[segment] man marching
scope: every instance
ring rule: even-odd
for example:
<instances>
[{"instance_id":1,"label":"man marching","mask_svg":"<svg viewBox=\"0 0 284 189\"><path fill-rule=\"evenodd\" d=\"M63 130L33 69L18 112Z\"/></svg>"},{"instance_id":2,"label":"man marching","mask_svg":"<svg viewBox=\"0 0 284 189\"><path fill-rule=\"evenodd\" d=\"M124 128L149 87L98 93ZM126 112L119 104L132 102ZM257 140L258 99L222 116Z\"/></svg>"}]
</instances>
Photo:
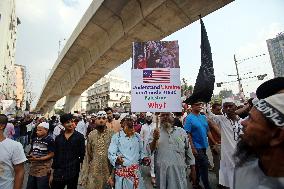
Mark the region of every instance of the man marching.
<instances>
[{"instance_id":1,"label":"man marching","mask_svg":"<svg viewBox=\"0 0 284 189\"><path fill-rule=\"evenodd\" d=\"M139 134L135 132L132 120L130 116L126 116L122 121L122 129L112 137L111 143L108 150L108 156L111 163L115 168L115 188L118 189L132 188L137 189L144 189L145 187L143 179L141 173L139 164L141 163L145 164L149 164L149 158L146 157L145 152L142 141Z\"/></svg>"},{"instance_id":2,"label":"man marching","mask_svg":"<svg viewBox=\"0 0 284 189\"><path fill-rule=\"evenodd\" d=\"M143 142L143 146L146 151L147 151L149 140L152 138L151 135L152 134L154 129L155 129L155 126L153 122L153 118L152 113L148 112L146 114L146 123L142 126L140 134ZM156 180L154 170L154 154L152 154L151 157L151 162L150 166L151 168L150 172L151 178L151 182L154 188L155 186L156 188ZM149 148L148 151L150 151Z\"/></svg>"},{"instance_id":3,"label":"man marching","mask_svg":"<svg viewBox=\"0 0 284 189\"><path fill-rule=\"evenodd\" d=\"M79 183L85 187L83 188L90 189L103 189L106 184L113 185L111 175L112 170L109 163L108 156L108 149L113 133L114 132L106 127L107 115L105 111L99 111L95 121L96 125L96 129L90 132L90 134L88 135L86 152L79 180Z\"/></svg>"},{"instance_id":4,"label":"man marching","mask_svg":"<svg viewBox=\"0 0 284 189\"><path fill-rule=\"evenodd\" d=\"M153 137L151 141L150 146L151 151L155 153L155 167L157 180L157 184L158 188L163 189L188 189L187 176L187 169L191 169L190 176L194 187L196 184L195 159L192 153L191 147L189 144L189 140L187 135L185 131L181 128L173 125L173 119L171 114L165 112L160 114L161 119L159 124L161 125L160 129L155 129L153 133Z\"/></svg>"}]
</instances>

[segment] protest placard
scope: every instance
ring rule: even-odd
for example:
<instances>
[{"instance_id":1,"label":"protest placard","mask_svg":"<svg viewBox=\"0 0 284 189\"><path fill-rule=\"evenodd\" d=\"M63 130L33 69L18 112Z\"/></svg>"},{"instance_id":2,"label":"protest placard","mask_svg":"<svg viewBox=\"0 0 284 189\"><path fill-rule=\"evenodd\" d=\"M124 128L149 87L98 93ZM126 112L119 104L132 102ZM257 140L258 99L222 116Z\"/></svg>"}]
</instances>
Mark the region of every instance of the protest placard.
<instances>
[{"instance_id":1,"label":"protest placard","mask_svg":"<svg viewBox=\"0 0 284 189\"><path fill-rule=\"evenodd\" d=\"M178 45L177 41L150 41L148 42L143 42L133 43L133 60L131 76L131 111L134 112L181 112L181 94L180 71L178 59Z\"/></svg>"}]
</instances>

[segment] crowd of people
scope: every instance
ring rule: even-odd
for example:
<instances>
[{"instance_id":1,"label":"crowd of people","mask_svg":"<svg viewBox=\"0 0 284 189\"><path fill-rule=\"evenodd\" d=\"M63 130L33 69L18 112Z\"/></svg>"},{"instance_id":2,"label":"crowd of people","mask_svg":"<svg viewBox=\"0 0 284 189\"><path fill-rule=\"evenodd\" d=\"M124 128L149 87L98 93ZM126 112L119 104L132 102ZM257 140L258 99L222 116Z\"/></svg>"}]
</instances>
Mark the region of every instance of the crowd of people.
<instances>
[{"instance_id":1,"label":"crowd of people","mask_svg":"<svg viewBox=\"0 0 284 189\"><path fill-rule=\"evenodd\" d=\"M54 116L49 119L28 115L22 118L15 118L0 113L0 189L22 189L25 172L25 166L29 167L26 189L65 189L75 189L79 185L87 189L105 189L109 188L124 189L141 189L146 188L144 181L146 176L150 176L153 187L163 189L186 189L191 188L198 189L203 188L208 189L215 188L248 189L256 188L261 189L279 189L284 187L284 78L280 77L267 81L256 89L257 98L251 99L239 108L233 100L223 100L222 103L214 102L210 104L206 104L198 99L191 102L185 112L137 113L118 114L109 107L94 114L64 114L60 116ZM213 186L208 176L210 163L208 156L208 148L212 154L215 174L219 185Z\"/></svg>"}]
</instances>

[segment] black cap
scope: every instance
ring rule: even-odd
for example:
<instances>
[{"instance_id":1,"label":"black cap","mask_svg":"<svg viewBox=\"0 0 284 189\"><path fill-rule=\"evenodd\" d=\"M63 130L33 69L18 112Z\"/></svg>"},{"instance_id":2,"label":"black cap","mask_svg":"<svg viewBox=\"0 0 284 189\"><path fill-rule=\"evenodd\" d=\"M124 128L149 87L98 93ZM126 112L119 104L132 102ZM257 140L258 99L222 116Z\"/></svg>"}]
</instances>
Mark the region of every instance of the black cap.
<instances>
[{"instance_id":1,"label":"black cap","mask_svg":"<svg viewBox=\"0 0 284 189\"><path fill-rule=\"evenodd\" d=\"M257 88L256 93L258 99L263 99L275 94L281 90L283 90L284 88L284 77L278 77L267 81L263 83Z\"/></svg>"}]
</instances>

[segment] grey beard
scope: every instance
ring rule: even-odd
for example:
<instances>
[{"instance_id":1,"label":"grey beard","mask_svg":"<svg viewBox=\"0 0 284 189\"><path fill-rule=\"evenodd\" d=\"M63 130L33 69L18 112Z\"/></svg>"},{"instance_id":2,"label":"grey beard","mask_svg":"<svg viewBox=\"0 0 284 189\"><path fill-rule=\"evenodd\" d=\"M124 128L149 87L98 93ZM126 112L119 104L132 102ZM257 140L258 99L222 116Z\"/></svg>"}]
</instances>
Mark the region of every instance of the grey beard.
<instances>
[{"instance_id":1,"label":"grey beard","mask_svg":"<svg viewBox=\"0 0 284 189\"><path fill-rule=\"evenodd\" d=\"M162 124L161 122L161 127L168 131L172 128L172 124L169 122L163 122Z\"/></svg>"},{"instance_id":2,"label":"grey beard","mask_svg":"<svg viewBox=\"0 0 284 189\"><path fill-rule=\"evenodd\" d=\"M248 145L245 141L241 139L237 144L237 146L234 154L233 157L236 164L236 167L241 167L245 163L256 158L257 158L257 154L255 152L252 148L252 147Z\"/></svg>"}]
</instances>

